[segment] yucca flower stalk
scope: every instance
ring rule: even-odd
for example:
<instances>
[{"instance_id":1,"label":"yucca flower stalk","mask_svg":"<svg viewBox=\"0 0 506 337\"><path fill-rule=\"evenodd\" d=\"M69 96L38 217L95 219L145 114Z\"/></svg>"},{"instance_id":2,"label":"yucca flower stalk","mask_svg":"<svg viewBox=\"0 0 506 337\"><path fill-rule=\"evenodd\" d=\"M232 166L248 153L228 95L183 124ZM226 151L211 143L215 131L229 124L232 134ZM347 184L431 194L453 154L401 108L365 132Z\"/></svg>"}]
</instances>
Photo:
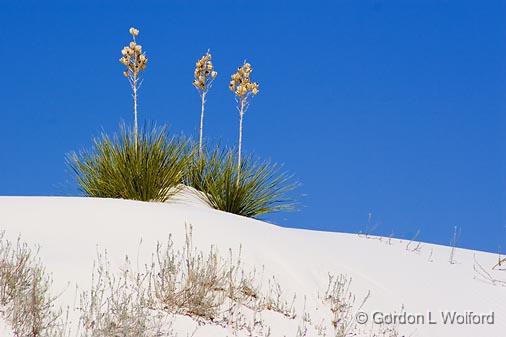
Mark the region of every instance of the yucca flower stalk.
<instances>
[{"instance_id":1,"label":"yucca flower stalk","mask_svg":"<svg viewBox=\"0 0 506 337\"><path fill-rule=\"evenodd\" d=\"M207 94L212 85L212 83L217 76L217 72L214 70L212 62L212 56L208 50L206 54L199 59L196 63L196 67L194 73L194 79L193 84L197 90L201 99L201 114L200 118L199 141L199 154L202 156L204 115L206 99Z\"/></svg>"},{"instance_id":2,"label":"yucca flower stalk","mask_svg":"<svg viewBox=\"0 0 506 337\"><path fill-rule=\"evenodd\" d=\"M249 100L252 95L257 95L259 91L259 84L255 82L251 82L250 75L253 70L250 64L245 61L244 62L243 66L239 67L236 73L231 76L231 80L229 86L230 90L234 93L236 97L237 107L240 117L238 146L237 167L237 184L239 184L240 178L241 162L243 119L244 115L249 105Z\"/></svg>"},{"instance_id":3,"label":"yucca flower stalk","mask_svg":"<svg viewBox=\"0 0 506 337\"><path fill-rule=\"evenodd\" d=\"M123 56L119 60L126 68L123 74L128 80L132 90L134 110L134 130L135 146L137 146L138 140L138 91L142 83L141 76L141 72L145 70L148 60L148 59L142 49L142 46L136 42L136 38L139 34L139 30L133 27L128 30L132 37L132 40L129 45L124 47L121 52Z\"/></svg>"}]
</instances>

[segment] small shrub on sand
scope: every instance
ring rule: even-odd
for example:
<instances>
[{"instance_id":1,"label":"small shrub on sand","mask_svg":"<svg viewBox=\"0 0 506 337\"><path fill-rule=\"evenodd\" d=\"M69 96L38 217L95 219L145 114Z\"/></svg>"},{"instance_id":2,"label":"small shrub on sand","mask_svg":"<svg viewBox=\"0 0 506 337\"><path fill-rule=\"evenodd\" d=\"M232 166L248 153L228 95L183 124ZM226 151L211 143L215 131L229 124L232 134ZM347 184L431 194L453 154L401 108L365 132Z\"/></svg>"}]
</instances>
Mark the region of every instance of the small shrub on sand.
<instances>
[{"instance_id":1,"label":"small shrub on sand","mask_svg":"<svg viewBox=\"0 0 506 337\"><path fill-rule=\"evenodd\" d=\"M215 150L211 153L204 154L195 158L192 165L186 175L186 184L202 192L203 199L212 207L216 209L249 217L256 217L273 212L292 209L294 205L287 195L291 191L296 187L296 183L292 181L292 176L280 171L280 166L266 162L257 161L251 156L242 159L239 171L234 154L231 150L225 151Z\"/></svg>"},{"instance_id":2,"label":"small shrub on sand","mask_svg":"<svg viewBox=\"0 0 506 337\"><path fill-rule=\"evenodd\" d=\"M81 293L79 304L80 317L78 331L80 337L154 337L171 336L171 324L161 313L152 309L153 303L148 284L149 279L148 275L135 273L127 269L117 273L111 273L106 255L99 255L92 276L92 286L90 290Z\"/></svg>"},{"instance_id":3,"label":"small shrub on sand","mask_svg":"<svg viewBox=\"0 0 506 337\"><path fill-rule=\"evenodd\" d=\"M50 295L50 289L52 281L33 251L24 243L19 240L14 244L4 238L4 233L0 233L0 318L3 318L11 329L15 336L26 337L61 337L66 336L66 328L60 311L55 310L54 306L55 298Z\"/></svg>"},{"instance_id":4,"label":"small shrub on sand","mask_svg":"<svg viewBox=\"0 0 506 337\"><path fill-rule=\"evenodd\" d=\"M135 133L123 126L119 134L111 138L105 134L94 140L94 149L71 154L67 159L68 163L75 173L81 189L87 196L98 197L131 199L145 201L165 201L178 191L178 187L183 179L183 173L189 162L187 151L187 141L181 138L169 138L165 128L155 128L140 130L137 139Z\"/></svg>"}]
</instances>

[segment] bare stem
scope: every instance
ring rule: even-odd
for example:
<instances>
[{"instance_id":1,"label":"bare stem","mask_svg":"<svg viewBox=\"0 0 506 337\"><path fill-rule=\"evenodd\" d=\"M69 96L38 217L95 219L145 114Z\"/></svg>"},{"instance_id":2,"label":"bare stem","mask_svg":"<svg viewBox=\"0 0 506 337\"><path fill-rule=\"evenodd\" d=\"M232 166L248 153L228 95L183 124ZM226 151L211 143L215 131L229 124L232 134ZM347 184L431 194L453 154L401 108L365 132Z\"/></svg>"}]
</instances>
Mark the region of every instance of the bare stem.
<instances>
[{"instance_id":1,"label":"bare stem","mask_svg":"<svg viewBox=\"0 0 506 337\"><path fill-rule=\"evenodd\" d=\"M205 104L205 100L206 92L202 92L201 97L201 113L200 124L199 143L199 154L202 155L203 137L203 130L204 118Z\"/></svg>"},{"instance_id":2,"label":"bare stem","mask_svg":"<svg viewBox=\"0 0 506 337\"><path fill-rule=\"evenodd\" d=\"M242 138L243 120L245 104L245 98L241 98L240 101L240 107L239 111L240 115L239 134L238 150L238 154L237 175L237 185L239 185L240 177L241 160L242 144Z\"/></svg>"},{"instance_id":3,"label":"bare stem","mask_svg":"<svg viewBox=\"0 0 506 337\"><path fill-rule=\"evenodd\" d=\"M135 148L137 148L138 138L138 127L137 108L137 79L136 77L133 81L132 89L133 91L134 111L134 136Z\"/></svg>"}]
</instances>

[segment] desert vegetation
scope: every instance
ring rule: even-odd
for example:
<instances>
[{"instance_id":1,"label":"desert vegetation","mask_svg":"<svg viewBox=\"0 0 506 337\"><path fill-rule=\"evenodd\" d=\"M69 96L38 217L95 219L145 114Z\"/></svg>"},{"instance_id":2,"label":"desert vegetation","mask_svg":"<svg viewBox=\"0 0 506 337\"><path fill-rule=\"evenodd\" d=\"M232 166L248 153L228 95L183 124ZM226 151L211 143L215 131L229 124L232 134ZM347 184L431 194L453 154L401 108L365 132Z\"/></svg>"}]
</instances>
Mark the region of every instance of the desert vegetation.
<instances>
[{"instance_id":1,"label":"desert vegetation","mask_svg":"<svg viewBox=\"0 0 506 337\"><path fill-rule=\"evenodd\" d=\"M110 198L119 198L146 201L166 201L178 191L183 180L185 171L190 162L191 154L189 142L183 137L170 137L165 128L146 128L137 132L122 125L119 133L111 137L105 134L95 139L93 149L70 154L67 158L68 163L75 173L80 186L87 196Z\"/></svg>"},{"instance_id":2,"label":"desert vegetation","mask_svg":"<svg viewBox=\"0 0 506 337\"><path fill-rule=\"evenodd\" d=\"M14 243L4 238L4 231L0 235L0 315L12 330L15 337L65 337L67 332L63 311L55 307L55 298L51 293L52 280L45 270L42 263L38 258L36 252L19 239Z\"/></svg>"},{"instance_id":3,"label":"desert vegetation","mask_svg":"<svg viewBox=\"0 0 506 337\"><path fill-rule=\"evenodd\" d=\"M212 84L218 73L214 69L212 61L212 56L209 51L197 61L196 66L194 73L194 79L193 84L197 91L201 99L201 113L200 117L199 140L199 154L202 154L203 150L203 137L204 119L205 107L206 99L208 92L212 86Z\"/></svg>"},{"instance_id":4,"label":"desert vegetation","mask_svg":"<svg viewBox=\"0 0 506 337\"><path fill-rule=\"evenodd\" d=\"M237 251L230 249L224 256L214 245L204 252L193 245L193 228L187 225L184 246L176 247L171 237L164 243L158 243L152 262L137 272L127 256L121 274L111 271L106 253L99 255L93 274L92 288L82 293L79 307L81 336L174 336L173 323L181 317L189 317L196 323L195 330L205 326L223 327L231 329L234 336L274 336L272 322L262 317L269 312L291 323L296 336L346 337L351 336L397 337L397 329L391 326L362 329L354 320L356 312L362 308L369 295L358 301L350 289L351 279L343 275L329 274L327 287L322 291L317 290L317 303L311 303L319 309L310 313L306 309L306 304L301 311L297 300L305 299L307 295L299 297L294 293L287 292L274 275L266 275L263 269L248 268L243 262L241 246Z\"/></svg>"},{"instance_id":5,"label":"desert vegetation","mask_svg":"<svg viewBox=\"0 0 506 337\"><path fill-rule=\"evenodd\" d=\"M168 201L185 184L194 188L211 207L228 212L250 217L256 217L273 212L292 209L294 204L288 196L296 186L291 175L281 171L281 166L267 161L254 159L254 155L243 155L243 124L244 116L251 102L251 97L259 94L259 85L251 80L252 66L246 60L231 77L229 88L233 93L237 103L236 107L239 114L239 135L237 147L228 147L212 146L204 141L204 115L207 96L218 73L212 62L212 56L209 51L196 62L192 84L196 88L200 98L200 122L198 142L194 142L189 138L169 136L166 128L146 127L139 131L138 123L138 93L143 80L143 73L146 69L148 59L143 48L138 42L139 30L133 27L129 30L132 40L121 51L120 63L124 66L123 74L128 80L132 91L134 120L132 128L122 125L118 133L112 136L104 134L94 139L91 149L74 152L67 156L67 162L75 174L76 180L82 192L87 196L131 199L145 201Z\"/></svg>"},{"instance_id":6,"label":"desert vegetation","mask_svg":"<svg viewBox=\"0 0 506 337\"><path fill-rule=\"evenodd\" d=\"M31 247L19 240L15 244L0 236L0 318L6 322L16 337L147 337L178 336L174 324L187 316L193 322L193 333L205 326L212 326L229 329L235 336L273 336L274 323L280 319L289 323L295 336L331 336L335 337L358 336L397 336L396 329L380 327L363 331L354 321L354 315L367 300L367 296L356 304L354 295L350 290L351 279L343 275L329 274L328 285L324 291L317 291L316 302L310 304L305 301L309 294L298 294L287 292L274 275L267 275L263 268L246 267L242 260L242 249L230 250L223 256L215 246L203 251L194 246L192 227L187 225L184 244L177 248L170 236L166 242L157 245L152 261L140 269L135 267L127 256L121 270L112 270L107 253L99 253L92 272L90 288L80 292L75 307L70 307L65 315L56 303L57 298L51 295L52 281ZM75 324L69 324L69 313L75 320ZM186 335L191 335L192 331L186 331ZM308 306L316 308L309 311Z\"/></svg>"},{"instance_id":7,"label":"desert vegetation","mask_svg":"<svg viewBox=\"0 0 506 337\"><path fill-rule=\"evenodd\" d=\"M128 80L132 91L133 104L134 120L133 132L134 134L134 142L137 142L138 132L138 91L142 83L141 76L147 65L148 59L142 49L142 46L136 42L136 38L139 34L139 30L133 27L128 30L132 37L132 41L121 50L122 58L121 56L120 61L125 67L123 74Z\"/></svg>"},{"instance_id":8,"label":"desert vegetation","mask_svg":"<svg viewBox=\"0 0 506 337\"><path fill-rule=\"evenodd\" d=\"M194 160L186 176L186 184L202 192L203 200L216 209L249 217L257 217L270 212L289 210L294 207L294 202L286 196L297 186L290 175L282 171L280 166L266 161L262 161L251 156L241 159L240 171L237 167L233 150L221 150L217 149L210 153L205 153Z\"/></svg>"},{"instance_id":9,"label":"desert vegetation","mask_svg":"<svg viewBox=\"0 0 506 337\"><path fill-rule=\"evenodd\" d=\"M112 273L108 265L106 255L100 255L96 264L91 290L81 293L80 306L80 330L84 332L81 336L154 336L170 334L172 321L183 316L190 317L200 325L213 325L223 327L230 327L237 332L245 332L249 335L267 336L268 326L259 318L259 314L266 310L278 313L289 319L294 319L296 315L292 302L287 301L279 283L272 277L264 288L256 279L258 275L255 270L247 271L242 265L240 251L236 256L230 250L228 258L224 258L214 246L206 253L193 246L192 227L187 227L185 242L182 248L176 248L171 238L164 244L158 244L152 263L145 270L133 272L134 269L127 257L125 271L119 274Z\"/></svg>"},{"instance_id":10,"label":"desert vegetation","mask_svg":"<svg viewBox=\"0 0 506 337\"><path fill-rule=\"evenodd\" d=\"M244 62L244 65L238 68L237 72L232 75L229 86L231 91L234 92L238 104L237 109L239 112L239 137L238 144L237 167L237 184L240 184L240 177L242 162L241 160L242 150L243 118L245 113L249 106L249 100L252 95L257 95L259 91L259 84L251 81L250 77L253 69L249 63Z\"/></svg>"}]
</instances>

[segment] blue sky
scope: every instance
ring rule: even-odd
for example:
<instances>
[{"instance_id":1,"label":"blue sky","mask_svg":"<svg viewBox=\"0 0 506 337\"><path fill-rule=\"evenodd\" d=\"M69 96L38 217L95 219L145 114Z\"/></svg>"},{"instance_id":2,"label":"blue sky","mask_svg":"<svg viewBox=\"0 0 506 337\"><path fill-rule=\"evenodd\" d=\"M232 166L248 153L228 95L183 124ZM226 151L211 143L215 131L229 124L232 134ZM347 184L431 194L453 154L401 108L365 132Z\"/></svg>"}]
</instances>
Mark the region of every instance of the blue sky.
<instances>
[{"instance_id":1,"label":"blue sky","mask_svg":"<svg viewBox=\"0 0 506 337\"><path fill-rule=\"evenodd\" d=\"M370 212L378 226L375 233L410 238L420 229L420 239L448 245L455 225L461 228L460 246L491 251L506 250L505 186L506 4L501 1L289 1L222 1L218 3L191 1L101 2L0 1L0 49L4 58L1 80L0 195L75 195L79 193L64 162L64 154L90 146L90 139L101 131L114 132L121 120L132 121L130 92L119 61L121 47L129 41L128 28L133 25L140 29L139 39L150 59L140 97L140 120L168 124L173 132L197 135L200 100L191 84L194 62L210 47L219 75L208 98L205 135L226 144L236 145L238 119L234 99L227 86L231 74L246 58L255 67L252 77L262 85L245 117L244 150L284 164L302 184L297 193L301 205L299 211L271 216L270 220L280 225L325 230L355 232L364 229Z\"/></svg>"}]
</instances>

